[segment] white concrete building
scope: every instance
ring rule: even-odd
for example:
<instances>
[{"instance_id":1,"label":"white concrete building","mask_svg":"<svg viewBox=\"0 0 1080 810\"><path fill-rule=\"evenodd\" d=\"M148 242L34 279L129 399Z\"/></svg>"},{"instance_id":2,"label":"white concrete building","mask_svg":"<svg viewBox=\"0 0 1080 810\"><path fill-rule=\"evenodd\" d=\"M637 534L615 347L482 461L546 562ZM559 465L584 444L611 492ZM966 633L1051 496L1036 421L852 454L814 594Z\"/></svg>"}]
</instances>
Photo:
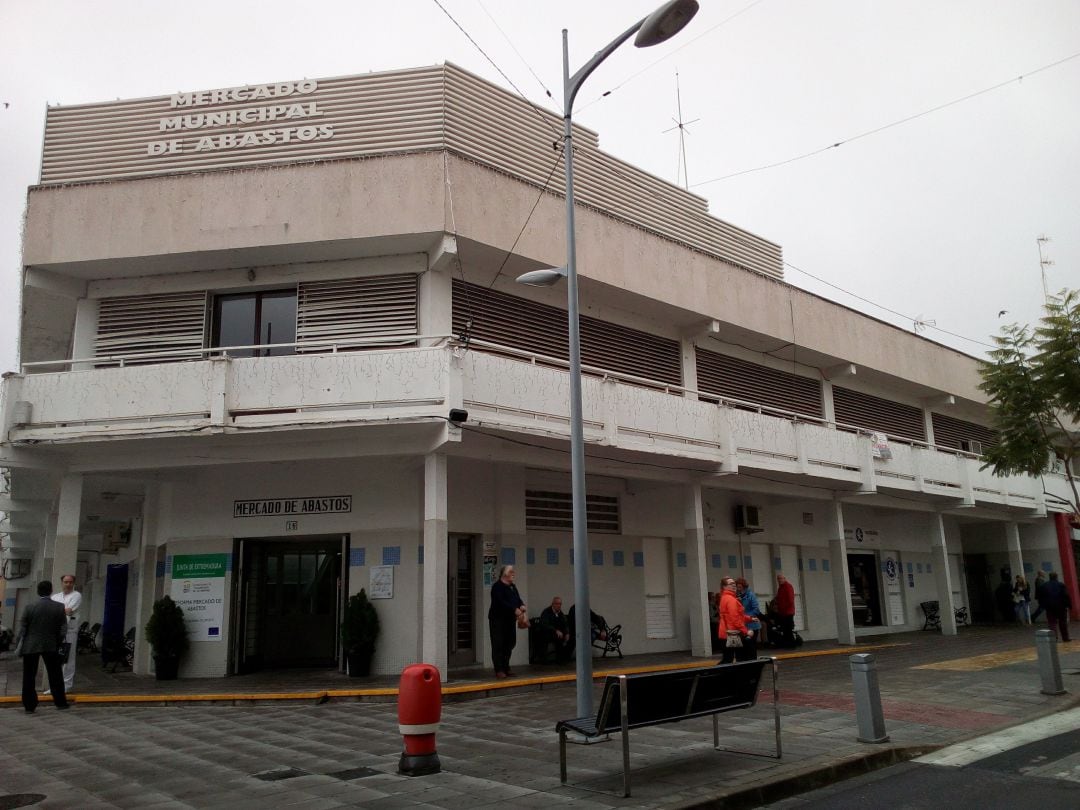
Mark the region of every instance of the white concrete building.
<instances>
[{"instance_id":1,"label":"white concrete building","mask_svg":"<svg viewBox=\"0 0 1080 810\"><path fill-rule=\"evenodd\" d=\"M185 604L195 640L180 675L200 677L295 665L340 666L338 625L343 599L363 587L375 598L383 628L374 668L384 674L421 659L447 670L489 661L486 594L496 564L512 561L533 616L557 593L572 601L565 290L522 287L517 274L566 261L558 119L452 65L49 109L40 182L29 190L24 241L21 369L3 380L5 618L11 623L38 578L76 571L90 620L117 634L135 627L137 672L152 667L142 633L153 599L170 592ZM980 447L993 440L974 359L786 284L779 246L709 215L703 199L601 152L595 132L576 134L592 607L624 628L624 653L710 649L708 594L725 574L745 575L763 600L771 597L780 568L796 586L803 637L853 641L868 633L922 629L921 601L941 602L944 633L954 633L953 607L990 621L999 573L1063 568L1075 592L1074 539L1061 513L1064 479L996 478L980 468ZM467 422L449 422L451 408L468 411ZM522 636L514 661L528 655Z\"/></svg>"}]
</instances>

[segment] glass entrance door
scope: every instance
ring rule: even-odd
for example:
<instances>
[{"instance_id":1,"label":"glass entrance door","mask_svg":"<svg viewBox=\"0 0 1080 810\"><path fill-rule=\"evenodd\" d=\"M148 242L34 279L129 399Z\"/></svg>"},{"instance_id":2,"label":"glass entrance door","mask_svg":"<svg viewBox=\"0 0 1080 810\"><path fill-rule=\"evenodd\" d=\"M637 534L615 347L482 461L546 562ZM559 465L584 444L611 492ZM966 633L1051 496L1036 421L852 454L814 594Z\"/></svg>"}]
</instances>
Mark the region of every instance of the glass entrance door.
<instances>
[{"instance_id":1,"label":"glass entrance door","mask_svg":"<svg viewBox=\"0 0 1080 810\"><path fill-rule=\"evenodd\" d=\"M342 562L341 538L329 538L301 541L288 540L243 541L242 619L243 637L241 641L240 671L301 666L337 666Z\"/></svg>"}]
</instances>

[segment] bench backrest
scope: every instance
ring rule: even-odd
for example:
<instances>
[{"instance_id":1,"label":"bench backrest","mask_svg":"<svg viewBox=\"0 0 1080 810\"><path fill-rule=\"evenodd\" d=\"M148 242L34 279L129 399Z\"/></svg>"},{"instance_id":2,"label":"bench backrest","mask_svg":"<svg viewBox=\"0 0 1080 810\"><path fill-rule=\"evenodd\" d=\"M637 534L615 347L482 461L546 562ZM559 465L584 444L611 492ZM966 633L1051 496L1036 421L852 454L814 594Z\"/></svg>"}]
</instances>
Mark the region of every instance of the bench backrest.
<instances>
[{"instance_id":1,"label":"bench backrest","mask_svg":"<svg viewBox=\"0 0 1080 810\"><path fill-rule=\"evenodd\" d=\"M596 725L600 732L614 732L621 729L620 683L625 683L628 727L634 728L754 706L762 674L770 659L758 660L690 669L607 677L599 706Z\"/></svg>"}]
</instances>

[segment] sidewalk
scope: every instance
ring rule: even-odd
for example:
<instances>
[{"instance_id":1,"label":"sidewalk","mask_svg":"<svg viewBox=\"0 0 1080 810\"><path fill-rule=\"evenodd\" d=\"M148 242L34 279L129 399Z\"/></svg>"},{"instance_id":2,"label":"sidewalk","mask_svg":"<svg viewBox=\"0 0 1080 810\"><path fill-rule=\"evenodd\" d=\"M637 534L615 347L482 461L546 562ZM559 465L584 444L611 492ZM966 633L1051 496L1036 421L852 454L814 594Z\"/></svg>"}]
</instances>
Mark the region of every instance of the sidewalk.
<instances>
[{"instance_id":1,"label":"sidewalk","mask_svg":"<svg viewBox=\"0 0 1080 810\"><path fill-rule=\"evenodd\" d=\"M621 751L618 743L569 747L569 786L559 785L556 721L574 715L573 671L550 667L521 668L517 679L495 682L478 670L448 683L438 745L443 773L410 779L396 773L401 746L393 695L394 679L357 682L335 673L292 673L164 684L123 673L99 675L90 659L81 657L74 710L62 715L46 704L29 717L8 699L1 704L0 808L6 794L33 793L46 797L33 807L263 808L268 807L472 808L507 803L520 807L631 808L748 807L1075 705L1080 691L1080 641L1058 646L1068 695L1042 696L1031 627L965 628L953 639L927 632L873 637L857 649L875 655L890 742L873 746L857 742L847 650L821 641L780 657L783 760L712 751L711 721L704 719L631 732L632 797L621 797ZM722 744L767 752L772 742L771 709L766 701L755 709L721 716ZM686 665L696 661L683 654L595 661L596 670ZM0 657L0 694L18 692L18 665L8 653Z\"/></svg>"}]
</instances>

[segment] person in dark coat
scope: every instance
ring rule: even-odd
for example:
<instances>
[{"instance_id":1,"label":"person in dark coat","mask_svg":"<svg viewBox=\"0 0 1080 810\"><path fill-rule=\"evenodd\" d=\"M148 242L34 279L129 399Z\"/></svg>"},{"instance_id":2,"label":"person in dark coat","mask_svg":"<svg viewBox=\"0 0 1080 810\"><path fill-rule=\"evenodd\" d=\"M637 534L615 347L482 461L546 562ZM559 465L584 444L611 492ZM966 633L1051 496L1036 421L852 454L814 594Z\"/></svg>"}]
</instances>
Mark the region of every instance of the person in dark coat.
<instances>
[{"instance_id":1,"label":"person in dark coat","mask_svg":"<svg viewBox=\"0 0 1080 810\"><path fill-rule=\"evenodd\" d=\"M515 676L510 669L510 658L516 643L516 632L521 623L528 627L526 607L514 584L515 570L511 564L501 567L499 578L491 587L491 603L488 614L493 666L496 678L501 679Z\"/></svg>"},{"instance_id":2,"label":"person in dark coat","mask_svg":"<svg viewBox=\"0 0 1080 810\"><path fill-rule=\"evenodd\" d=\"M52 583L44 579L37 585L38 601L26 607L21 618L17 648L23 660L22 703L27 714L35 712L38 702L36 687L39 659L44 661L53 702L57 709L68 709L62 669L63 662L59 650L66 637L67 617L63 604L51 600Z\"/></svg>"},{"instance_id":3,"label":"person in dark coat","mask_svg":"<svg viewBox=\"0 0 1080 810\"><path fill-rule=\"evenodd\" d=\"M551 605L543 610L540 617L540 623L547 635L545 644L549 641L554 644L556 653L556 661L563 664L569 660L573 652L573 637L567 616L562 610L562 598L556 595L552 600Z\"/></svg>"},{"instance_id":4,"label":"person in dark coat","mask_svg":"<svg viewBox=\"0 0 1080 810\"><path fill-rule=\"evenodd\" d=\"M1070 638L1068 626L1071 599L1066 588L1063 583L1059 581L1057 572L1052 571L1049 575L1049 579L1043 587L1040 607L1045 609L1049 628L1054 632L1056 637L1060 632L1060 641L1069 642Z\"/></svg>"}]
</instances>

